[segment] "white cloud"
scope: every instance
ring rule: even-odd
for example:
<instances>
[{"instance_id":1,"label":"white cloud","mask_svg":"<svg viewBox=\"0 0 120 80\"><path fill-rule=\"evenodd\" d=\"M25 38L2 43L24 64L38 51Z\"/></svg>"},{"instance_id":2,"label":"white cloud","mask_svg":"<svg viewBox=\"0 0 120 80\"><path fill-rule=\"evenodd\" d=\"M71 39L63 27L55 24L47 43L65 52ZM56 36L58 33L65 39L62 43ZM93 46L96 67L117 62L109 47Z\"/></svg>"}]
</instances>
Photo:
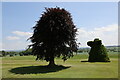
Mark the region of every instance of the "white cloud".
<instances>
[{"instance_id":1,"label":"white cloud","mask_svg":"<svg viewBox=\"0 0 120 80\"><path fill-rule=\"evenodd\" d=\"M33 34L29 32L16 31L13 31L12 33L17 35L20 36L31 36Z\"/></svg>"},{"instance_id":2,"label":"white cloud","mask_svg":"<svg viewBox=\"0 0 120 80\"><path fill-rule=\"evenodd\" d=\"M14 36L9 36L5 38L8 40L19 40L21 38Z\"/></svg>"},{"instance_id":3,"label":"white cloud","mask_svg":"<svg viewBox=\"0 0 120 80\"><path fill-rule=\"evenodd\" d=\"M98 38L102 40L103 44L106 46L113 45L117 45L118 43L118 28L117 24L113 24L115 25L110 25L101 27L97 28L99 27L92 29L94 30L89 30L82 27L78 29L78 34L76 38L78 38L77 42L80 42L81 43L80 47L86 47L87 45L87 41L94 40L94 38ZM26 41L25 37L26 38L29 37L33 34L29 32L15 31L13 31L13 34L16 34L16 36L9 36L6 38L12 41L5 41L3 44L3 49L8 50L19 50L24 49L26 48L29 43L30 45L30 41Z\"/></svg>"},{"instance_id":4,"label":"white cloud","mask_svg":"<svg viewBox=\"0 0 120 80\"><path fill-rule=\"evenodd\" d=\"M105 27L95 28L95 31L106 32L104 31L108 32L110 31L114 31L118 29L118 25L116 24L112 24L114 25L109 25Z\"/></svg>"},{"instance_id":5,"label":"white cloud","mask_svg":"<svg viewBox=\"0 0 120 80\"><path fill-rule=\"evenodd\" d=\"M30 32L17 31L13 31L12 34L13 35L14 34L16 36L7 36L6 39L9 40L25 40L26 41L31 35L32 37L32 33Z\"/></svg>"},{"instance_id":6,"label":"white cloud","mask_svg":"<svg viewBox=\"0 0 120 80\"><path fill-rule=\"evenodd\" d=\"M103 44L107 46L110 45L118 45L118 25L117 24L113 24L113 25L104 26L102 27L92 29L94 30L89 31L86 29L82 28L78 29L78 33L77 38L78 40L77 41L81 43L80 47L86 47L87 45L87 41L91 40L95 40L93 39L98 38L102 40Z\"/></svg>"},{"instance_id":7,"label":"white cloud","mask_svg":"<svg viewBox=\"0 0 120 80\"><path fill-rule=\"evenodd\" d=\"M12 32L12 35L15 35L15 36L8 36L6 37L7 40L5 40L3 41L3 46L2 46L2 49L4 49L4 50L21 50L27 48L27 46L30 44L30 41L27 41L28 38L31 36L32 36L32 33L31 32L15 31ZM9 41L8 41L9 40Z\"/></svg>"},{"instance_id":8,"label":"white cloud","mask_svg":"<svg viewBox=\"0 0 120 80\"><path fill-rule=\"evenodd\" d=\"M24 48L24 50L28 48L28 46L30 43L24 40L25 41L15 40L17 41L6 42L3 44L2 49L5 50L23 50Z\"/></svg>"}]
</instances>

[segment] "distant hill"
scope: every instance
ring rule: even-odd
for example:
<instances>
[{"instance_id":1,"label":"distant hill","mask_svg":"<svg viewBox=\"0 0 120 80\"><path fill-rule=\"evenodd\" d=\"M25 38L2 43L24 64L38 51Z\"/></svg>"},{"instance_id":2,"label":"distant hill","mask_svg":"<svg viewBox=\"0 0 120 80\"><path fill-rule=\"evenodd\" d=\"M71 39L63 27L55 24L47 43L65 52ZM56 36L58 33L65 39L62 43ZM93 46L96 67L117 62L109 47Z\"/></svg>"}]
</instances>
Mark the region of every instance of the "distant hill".
<instances>
[{"instance_id":1,"label":"distant hill","mask_svg":"<svg viewBox=\"0 0 120 80\"><path fill-rule=\"evenodd\" d=\"M5 50L3 51L11 52L12 51L17 52L26 51L24 49L22 50Z\"/></svg>"},{"instance_id":2,"label":"distant hill","mask_svg":"<svg viewBox=\"0 0 120 80\"><path fill-rule=\"evenodd\" d=\"M11 51L18 52L25 51L25 49L20 49L22 50L3 50L5 51L9 51L7 52ZM104 46L107 48L115 48L120 47L120 45L116 46L118 45L115 45L111 46ZM80 49L90 49L90 47L79 47L81 48L77 48Z\"/></svg>"},{"instance_id":3,"label":"distant hill","mask_svg":"<svg viewBox=\"0 0 120 80\"><path fill-rule=\"evenodd\" d=\"M113 45L115 46L104 46L107 47L120 47L120 45L116 46L118 45Z\"/></svg>"},{"instance_id":4,"label":"distant hill","mask_svg":"<svg viewBox=\"0 0 120 80\"><path fill-rule=\"evenodd\" d=\"M108 52L120 52L120 46L112 45L114 46L105 46ZM80 53L85 52L89 52L90 51L90 47L82 47L78 49L79 54Z\"/></svg>"}]
</instances>

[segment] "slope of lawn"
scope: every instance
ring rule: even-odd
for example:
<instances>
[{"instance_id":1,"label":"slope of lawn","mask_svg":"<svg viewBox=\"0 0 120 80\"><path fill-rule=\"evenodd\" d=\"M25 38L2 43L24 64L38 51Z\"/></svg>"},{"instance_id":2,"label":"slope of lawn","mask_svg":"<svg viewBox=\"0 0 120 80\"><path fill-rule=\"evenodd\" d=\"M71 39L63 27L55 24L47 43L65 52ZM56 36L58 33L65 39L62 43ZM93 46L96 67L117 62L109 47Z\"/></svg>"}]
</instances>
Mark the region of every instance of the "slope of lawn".
<instances>
[{"instance_id":1,"label":"slope of lawn","mask_svg":"<svg viewBox=\"0 0 120 80\"><path fill-rule=\"evenodd\" d=\"M23 56L7 57L3 57L2 60L2 77L5 78L117 78L118 76L118 54L116 53L109 53L109 55L111 62L97 62L93 63L87 62L80 62L83 61L87 61L88 55L89 54L83 53L85 54L80 54L76 55L72 58L68 59L65 63L62 59L55 59L56 64L60 65L64 65L54 68L49 68L45 66L45 65L49 64L45 61L35 61L35 58L37 57L31 56Z\"/></svg>"}]
</instances>

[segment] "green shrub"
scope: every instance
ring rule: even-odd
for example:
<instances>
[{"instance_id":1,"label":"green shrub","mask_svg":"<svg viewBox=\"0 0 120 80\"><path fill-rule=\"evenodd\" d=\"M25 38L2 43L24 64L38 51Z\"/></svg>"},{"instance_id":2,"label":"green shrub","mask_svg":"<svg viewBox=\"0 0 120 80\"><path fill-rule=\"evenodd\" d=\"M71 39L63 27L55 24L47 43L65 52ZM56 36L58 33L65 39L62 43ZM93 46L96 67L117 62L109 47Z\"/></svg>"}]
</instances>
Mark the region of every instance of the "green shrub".
<instances>
[{"instance_id":1,"label":"green shrub","mask_svg":"<svg viewBox=\"0 0 120 80\"><path fill-rule=\"evenodd\" d=\"M108 56L106 48L105 48L103 44L102 46L102 41L98 39L94 39L94 41L89 41L88 40L87 45L91 47L91 49L89 53L89 57L88 61L91 62L109 62L110 61Z\"/></svg>"}]
</instances>

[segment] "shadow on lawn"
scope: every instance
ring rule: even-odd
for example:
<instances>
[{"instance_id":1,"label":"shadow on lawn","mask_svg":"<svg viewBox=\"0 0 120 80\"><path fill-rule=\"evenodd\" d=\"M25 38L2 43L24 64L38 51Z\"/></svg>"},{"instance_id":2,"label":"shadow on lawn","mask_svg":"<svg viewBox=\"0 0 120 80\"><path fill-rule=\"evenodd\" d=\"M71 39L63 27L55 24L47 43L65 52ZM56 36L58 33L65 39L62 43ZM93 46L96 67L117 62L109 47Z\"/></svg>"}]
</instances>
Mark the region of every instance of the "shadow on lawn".
<instances>
[{"instance_id":1,"label":"shadow on lawn","mask_svg":"<svg viewBox=\"0 0 120 80\"><path fill-rule=\"evenodd\" d=\"M102 62L106 63L107 62L112 62L110 61L80 61L82 62L86 62L93 63L98 62Z\"/></svg>"},{"instance_id":2,"label":"shadow on lawn","mask_svg":"<svg viewBox=\"0 0 120 80\"><path fill-rule=\"evenodd\" d=\"M55 67L43 66L32 66L20 67L14 68L10 70L9 71L16 74L35 74L44 73L57 72L61 70L63 70L69 68L70 68L70 66L66 67L61 65L56 65Z\"/></svg>"}]
</instances>

